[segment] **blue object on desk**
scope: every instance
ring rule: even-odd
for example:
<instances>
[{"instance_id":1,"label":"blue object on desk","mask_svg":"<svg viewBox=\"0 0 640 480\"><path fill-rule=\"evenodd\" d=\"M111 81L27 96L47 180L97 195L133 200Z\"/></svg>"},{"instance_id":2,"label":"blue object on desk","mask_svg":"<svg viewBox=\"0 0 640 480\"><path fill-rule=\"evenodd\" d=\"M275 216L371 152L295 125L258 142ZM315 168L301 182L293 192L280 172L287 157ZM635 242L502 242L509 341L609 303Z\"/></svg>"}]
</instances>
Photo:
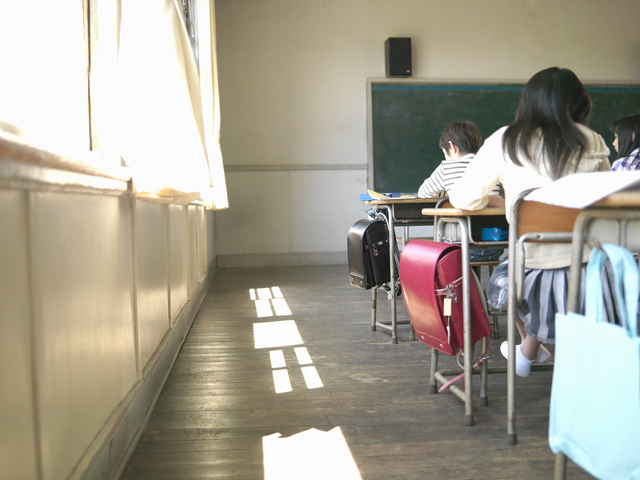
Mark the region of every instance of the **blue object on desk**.
<instances>
[{"instance_id":1,"label":"blue object on desk","mask_svg":"<svg viewBox=\"0 0 640 480\"><path fill-rule=\"evenodd\" d=\"M482 228L482 240L489 241L503 241L508 239L508 229L500 228Z\"/></svg>"}]
</instances>

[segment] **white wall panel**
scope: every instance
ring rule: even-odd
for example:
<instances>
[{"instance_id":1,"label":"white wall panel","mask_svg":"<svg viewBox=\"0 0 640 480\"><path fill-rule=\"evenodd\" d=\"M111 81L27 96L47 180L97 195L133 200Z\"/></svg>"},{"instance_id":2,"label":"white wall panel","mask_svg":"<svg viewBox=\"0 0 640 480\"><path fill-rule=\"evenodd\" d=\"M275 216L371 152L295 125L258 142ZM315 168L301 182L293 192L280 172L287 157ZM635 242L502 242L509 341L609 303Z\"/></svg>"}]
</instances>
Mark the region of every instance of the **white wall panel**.
<instances>
[{"instance_id":1,"label":"white wall panel","mask_svg":"<svg viewBox=\"0 0 640 480\"><path fill-rule=\"evenodd\" d=\"M196 211L197 231L197 239L198 273L199 283L206 277L208 261L207 263L207 228L205 208L201 206L198 206Z\"/></svg>"},{"instance_id":2,"label":"white wall panel","mask_svg":"<svg viewBox=\"0 0 640 480\"><path fill-rule=\"evenodd\" d=\"M36 447L32 374L32 358L28 296L28 240L26 224L26 195L22 191L0 191L0 299L0 395L0 432L12 432L0 435L0 479L36 479Z\"/></svg>"},{"instance_id":3,"label":"white wall panel","mask_svg":"<svg viewBox=\"0 0 640 480\"><path fill-rule=\"evenodd\" d=\"M136 381L136 368L132 292L133 288L130 203L128 198L48 193L30 193L32 250L31 259L35 364L38 408L40 416L44 480L65 479L82 454L108 418Z\"/></svg>"},{"instance_id":4,"label":"white wall panel","mask_svg":"<svg viewBox=\"0 0 640 480\"><path fill-rule=\"evenodd\" d=\"M267 172L229 172L226 176L230 208L216 212L216 229L215 234L217 255L276 253L289 253L290 245L290 236L289 172L283 171Z\"/></svg>"},{"instance_id":5,"label":"white wall panel","mask_svg":"<svg viewBox=\"0 0 640 480\"><path fill-rule=\"evenodd\" d=\"M188 298L187 263L188 265L187 244L187 206L183 205L169 205L169 209L168 213L169 217L169 257L170 275L169 286L171 310L171 320L172 324L186 303Z\"/></svg>"},{"instance_id":6,"label":"white wall panel","mask_svg":"<svg viewBox=\"0 0 640 480\"><path fill-rule=\"evenodd\" d=\"M207 242L207 260L209 264L215 261L216 254L215 247L214 237L215 229L215 211L211 210L206 210L206 220Z\"/></svg>"},{"instance_id":7,"label":"white wall panel","mask_svg":"<svg viewBox=\"0 0 640 480\"><path fill-rule=\"evenodd\" d=\"M188 265L189 297L191 297L199 284L197 246L197 207L189 204L187 213L188 225L188 237L187 235L188 243L187 245L188 249Z\"/></svg>"},{"instance_id":8,"label":"white wall panel","mask_svg":"<svg viewBox=\"0 0 640 480\"><path fill-rule=\"evenodd\" d=\"M353 191L366 192L366 172L357 170L353 171L300 171L292 172L292 197L297 200L292 204L293 228L293 252L333 252L346 251L348 229L356 221L365 217L365 205ZM338 203L339 207L328 205Z\"/></svg>"},{"instance_id":9,"label":"white wall panel","mask_svg":"<svg viewBox=\"0 0 640 480\"><path fill-rule=\"evenodd\" d=\"M135 239L137 327L139 348L140 366L144 368L169 328L168 266L167 241L167 205L143 201L135 201Z\"/></svg>"}]
</instances>

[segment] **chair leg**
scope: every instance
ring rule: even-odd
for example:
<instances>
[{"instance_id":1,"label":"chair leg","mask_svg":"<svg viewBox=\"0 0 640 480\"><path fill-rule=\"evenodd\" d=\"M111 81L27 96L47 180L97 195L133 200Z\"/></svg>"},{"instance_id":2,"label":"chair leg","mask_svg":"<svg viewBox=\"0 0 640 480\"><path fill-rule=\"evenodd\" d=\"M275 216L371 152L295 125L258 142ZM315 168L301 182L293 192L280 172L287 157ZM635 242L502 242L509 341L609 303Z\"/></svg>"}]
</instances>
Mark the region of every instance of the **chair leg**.
<instances>
[{"instance_id":1,"label":"chair leg","mask_svg":"<svg viewBox=\"0 0 640 480\"><path fill-rule=\"evenodd\" d=\"M488 406L488 361L490 360L486 359L481 366L481 374L480 397L480 406ZM487 351L488 343L488 338L484 337L481 344L483 352Z\"/></svg>"},{"instance_id":2,"label":"chair leg","mask_svg":"<svg viewBox=\"0 0 640 480\"><path fill-rule=\"evenodd\" d=\"M498 322L498 316L496 315L492 315L492 321L493 335L492 335L494 339L499 339L500 337L499 327Z\"/></svg>"},{"instance_id":3,"label":"chair leg","mask_svg":"<svg viewBox=\"0 0 640 480\"><path fill-rule=\"evenodd\" d=\"M554 480L565 480L566 476L567 458L564 453L557 453L555 460L555 469Z\"/></svg>"},{"instance_id":4,"label":"chair leg","mask_svg":"<svg viewBox=\"0 0 640 480\"><path fill-rule=\"evenodd\" d=\"M430 375L429 394L435 394L438 392L438 388L437 381L435 375L437 371L438 367L438 352L435 348L431 348L431 366Z\"/></svg>"},{"instance_id":5,"label":"chair leg","mask_svg":"<svg viewBox=\"0 0 640 480\"><path fill-rule=\"evenodd\" d=\"M375 288L372 288L372 318L371 329L372 331L376 331L377 323L377 287L373 287Z\"/></svg>"},{"instance_id":6,"label":"chair leg","mask_svg":"<svg viewBox=\"0 0 640 480\"><path fill-rule=\"evenodd\" d=\"M500 338L499 326L498 321L498 315L491 315L491 319L490 321L492 329L492 338L496 339ZM489 279L494 271L494 265L487 265L489 272ZM481 267L472 267L479 270L476 271L478 278L482 284L480 272L481 272ZM484 291L485 298L486 300L486 288Z\"/></svg>"}]
</instances>

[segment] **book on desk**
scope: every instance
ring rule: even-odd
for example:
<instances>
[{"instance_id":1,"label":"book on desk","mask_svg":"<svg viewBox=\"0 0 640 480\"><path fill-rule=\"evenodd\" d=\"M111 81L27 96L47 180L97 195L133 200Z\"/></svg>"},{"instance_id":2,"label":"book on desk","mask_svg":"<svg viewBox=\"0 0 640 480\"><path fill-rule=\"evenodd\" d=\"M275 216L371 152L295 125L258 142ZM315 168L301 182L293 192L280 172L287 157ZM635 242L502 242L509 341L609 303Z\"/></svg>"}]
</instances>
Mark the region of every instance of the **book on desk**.
<instances>
[{"instance_id":1,"label":"book on desk","mask_svg":"<svg viewBox=\"0 0 640 480\"><path fill-rule=\"evenodd\" d=\"M417 198L415 194L411 194L395 192L387 193L379 193L372 190L368 190L367 193L360 194L360 200L363 201L377 200L393 198Z\"/></svg>"}]
</instances>

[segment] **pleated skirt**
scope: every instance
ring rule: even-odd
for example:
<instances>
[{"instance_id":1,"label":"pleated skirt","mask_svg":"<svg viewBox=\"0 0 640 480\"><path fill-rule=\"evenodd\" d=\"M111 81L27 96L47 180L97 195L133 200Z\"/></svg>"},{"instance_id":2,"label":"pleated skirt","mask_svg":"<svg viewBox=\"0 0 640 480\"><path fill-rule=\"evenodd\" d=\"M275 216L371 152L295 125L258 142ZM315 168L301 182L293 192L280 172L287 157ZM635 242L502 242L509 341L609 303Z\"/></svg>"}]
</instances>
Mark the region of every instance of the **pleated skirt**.
<instances>
[{"instance_id":1,"label":"pleated skirt","mask_svg":"<svg viewBox=\"0 0 640 480\"><path fill-rule=\"evenodd\" d=\"M555 313L566 313L567 298L569 282L569 267L555 269L535 269L525 268L523 301L517 308L517 314L523 320L526 333L544 343L555 343ZM487 303L495 310L507 310L508 259L500 264L494 271L487 284ZM584 264L581 276L582 282L579 301L580 311L583 311L584 299L584 288L585 268Z\"/></svg>"}]
</instances>

